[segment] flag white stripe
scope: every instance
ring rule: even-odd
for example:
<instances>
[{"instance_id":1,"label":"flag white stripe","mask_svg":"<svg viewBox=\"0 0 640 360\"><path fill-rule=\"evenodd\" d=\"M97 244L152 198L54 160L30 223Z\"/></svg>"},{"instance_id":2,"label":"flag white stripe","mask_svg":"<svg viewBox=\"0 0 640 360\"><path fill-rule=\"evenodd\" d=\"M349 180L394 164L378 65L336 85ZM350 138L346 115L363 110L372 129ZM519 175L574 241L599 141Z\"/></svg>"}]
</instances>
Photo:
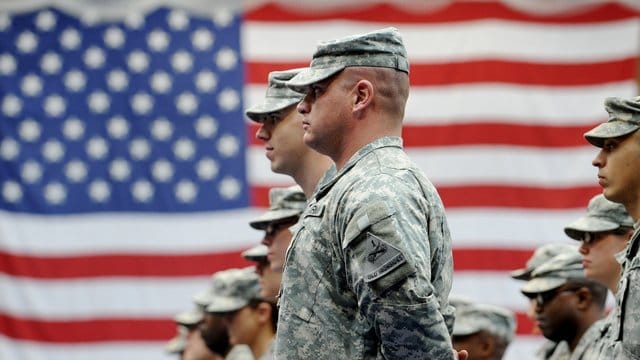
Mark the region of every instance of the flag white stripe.
<instances>
[{"instance_id":1,"label":"flag white stripe","mask_svg":"<svg viewBox=\"0 0 640 360\"><path fill-rule=\"evenodd\" d=\"M110 317L127 317L142 318L147 317L172 319L174 315L181 311L190 310L191 296L206 289L209 283L209 276L196 276L172 278L141 278L137 277L47 280L20 278L0 274L0 290L3 295L0 299L0 312L17 316L46 320L79 320Z\"/></svg>"},{"instance_id":2,"label":"flag white stripe","mask_svg":"<svg viewBox=\"0 0 640 360\"><path fill-rule=\"evenodd\" d=\"M191 309L193 294L205 290L209 285L209 277L188 277L171 279L163 278L104 278L69 280L46 280L17 278L0 274L0 289L3 295L0 299L0 312L16 316L45 321L64 320L68 321L107 318L129 317L138 318L161 318L172 319L176 313ZM453 283L452 294L474 299L480 296L478 289L483 289L480 301L504 306L515 311L524 311L526 307L526 299L519 293L519 288L522 284L510 278L508 272L456 272Z\"/></svg>"},{"instance_id":3,"label":"flag white stripe","mask_svg":"<svg viewBox=\"0 0 640 360\"><path fill-rule=\"evenodd\" d=\"M410 157L427 175L436 186L477 185L483 184L558 187L581 186L597 186L596 169L590 165L597 152L597 148L590 146L571 148L552 149L509 146L479 146L434 147L426 149L405 148ZM264 153L264 149L260 146L253 146L248 149L248 175L251 183L256 185L287 184L291 182L290 178L270 172L270 164Z\"/></svg>"},{"instance_id":4,"label":"flag white stripe","mask_svg":"<svg viewBox=\"0 0 640 360\"><path fill-rule=\"evenodd\" d=\"M219 225L180 226L170 231L171 226L162 224L167 222L162 217L154 221L141 215L131 218L114 217L112 226L105 225L103 219L98 216L92 217L88 216L79 220L73 217L55 217L48 221L43 221L40 217L29 215L5 215L5 224L21 224L12 226L12 232L23 234L17 237L4 232L0 250L25 255L48 257L66 255L70 256L111 254L118 253L152 255L210 252L243 250L260 242L263 232L248 227L249 217L226 223L226 227ZM583 209L550 210L546 209L486 208L448 208L446 211L455 246L478 247L532 248L538 245L564 239L563 226L582 215ZM103 236L108 232L108 241L98 241L85 244L84 238L70 239L67 232L58 231L62 228L77 229L81 234L83 228L90 229L97 236ZM155 245L150 239L155 235L148 235L135 237L130 234L130 223L140 220L138 227L139 234L165 226L168 234L162 235L162 241ZM47 241L40 241L45 234ZM256 209L256 214L264 211ZM228 228L230 232L220 231Z\"/></svg>"},{"instance_id":5,"label":"flag white stripe","mask_svg":"<svg viewBox=\"0 0 640 360\"><path fill-rule=\"evenodd\" d=\"M638 52L638 40L640 25L636 19L631 19L599 23L565 24L531 23L497 19L469 21L462 23L393 24L400 30L412 60L420 62L434 62L500 58L506 60L563 63L585 63L632 57ZM381 23L336 20L305 22L303 27L298 22L284 23L248 21L242 31L242 50L248 60L273 62L286 61L310 61L318 43L322 41L375 30L388 25ZM627 39L624 41L611 41L611 39ZM278 41L264 41L264 39L278 39Z\"/></svg>"},{"instance_id":6,"label":"flag white stripe","mask_svg":"<svg viewBox=\"0 0 640 360\"><path fill-rule=\"evenodd\" d=\"M476 121L499 121L504 123L534 125L588 125L606 120L606 114L602 107L605 97L616 96L628 98L634 96L637 91L635 80L588 86L542 86L488 83L439 86L412 86L405 113L405 125L434 125L468 123ZM245 87L244 94L244 107L249 107L263 102L266 86L253 84Z\"/></svg>"},{"instance_id":7,"label":"flag white stripe","mask_svg":"<svg viewBox=\"0 0 640 360\"><path fill-rule=\"evenodd\" d=\"M258 208L224 212L176 214L121 213L54 216L44 216L0 211L0 249L23 254L32 254L45 256L114 253L124 252L130 254L145 253L178 255L182 253L221 251L232 251L254 245L261 237L261 233L248 226L248 222L264 212Z\"/></svg>"},{"instance_id":8,"label":"flag white stripe","mask_svg":"<svg viewBox=\"0 0 640 360\"><path fill-rule=\"evenodd\" d=\"M455 208L446 210L448 222L451 230L454 247L468 247L472 248L495 247L518 249L523 248L530 249L550 242L559 242L576 243L564 234L564 226L585 214L584 209L566 210L533 210L513 208L470 208L466 209Z\"/></svg>"}]
</instances>

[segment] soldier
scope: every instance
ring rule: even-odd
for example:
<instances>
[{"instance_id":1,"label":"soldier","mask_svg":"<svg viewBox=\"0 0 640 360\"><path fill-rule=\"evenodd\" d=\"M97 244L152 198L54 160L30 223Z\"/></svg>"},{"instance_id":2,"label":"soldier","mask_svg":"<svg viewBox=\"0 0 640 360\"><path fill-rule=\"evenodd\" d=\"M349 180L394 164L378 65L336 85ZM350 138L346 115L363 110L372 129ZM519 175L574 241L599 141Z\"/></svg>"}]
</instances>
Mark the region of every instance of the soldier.
<instances>
[{"instance_id":1,"label":"soldier","mask_svg":"<svg viewBox=\"0 0 640 360\"><path fill-rule=\"evenodd\" d=\"M307 94L297 107L303 116L304 142L313 149L330 157L334 163L320 182L303 215L288 251L283 276L275 357L285 359L331 358L336 359L388 358L401 359L448 359L454 357L450 336L453 325L453 310L447 300L451 285L452 269L451 240L442 202L433 186L402 149L401 130L409 87L407 54L397 29L389 28L320 44L308 69L301 71L286 84Z\"/></svg>"},{"instance_id":2,"label":"soldier","mask_svg":"<svg viewBox=\"0 0 640 360\"><path fill-rule=\"evenodd\" d=\"M232 345L248 345L255 359L263 359L263 355L267 354L275 334L277 318L277 308L274 304L261 298L258 277L249 268L230 274L224 287L213 295L210 303L206 308L207 313L218 315L223 317L228 331L229 341Z\"/></svg>"},{"instance_id":3,"label":"soldier","mask_svg":"<svg viewBox=\"0 0 640 360\"><path fill-rule=\"evenodd\" d=\"M302 94L286 87L285 83L298 73L302 69L293 69L285 71L274 71L269 74L266 95L263 103L255 105L246 111L246 115L252 120L260 124L255 137L265 142L266 157L271 161L271 168L273 172L291 176L297 184L302 187L307 198L311 196L321 176L331 166L331 161L327 156L320 154L303 144L303 132L300 114L296 110L296 105L303 98Z\"/></svg>"},{"instance_id":4,"label":"soldier","mask_svg":"<svg viewBox=\"0 0 640 360\"><path fill-rule=\"evenodd\" d=\"M585 350L598 336L599 327L596 322L603 317L607 292L605 287L600 284L585 278L581 254L577 251L558 255L540 266L532 274L532 278L520 289L526 297L535 301L536 322L545 337L559 344L551 355L542 354L545 359L567 359L567 349L571 359L585 359L584 354Z\"/></svg>"},{"instance_id":5,"label":"soldier","mask_svg":"<svg viewBox=\"0 0 640 360\"><path fill-rule=\"evenodd\" d=\"M617 285L620 277L621 267L614 256L624 250L633 232L633 221L622 204L615 203L608 200L600 194L593 197L588 204L587 214L566 226L564 230L568 237L581 242L580 251L583 256L583 263L586 277L599 282L611 290L614 295L617 291Z\"/></svg>"},{"instance_id":6,"label":"soldier","mask_svg":"<svg viewBox=\"0 0 640 360\"><path fill-rule=\"evenodd\" d=\"M170 354L174 354L178 355L179 359L184 359L183 355L186 345L187 337L189 330L188 328L180 325L178 325L176 334L173 338L169 340L165 346L165 351Z\"/></svg>"},{"instance_id":7,"label":"soldier","mask_svg":"<svg viewBox=\"0 0 640 360\"><path fill-rule=\"evenodd\" d=\"M260 294L261 297L275 303L280 286L282 276L282 272L272 270L268 259L268 254L269 248L263 244L259 244L245 251L241 254L243 258L256 263L256 272L259 276Z\"/></svg>"},{"instance_id":8,"label":"soldier","mask_svg":"<svg viewBox=\"0 0 640 360\"><path fill-rule=\"evenodd\" d=\"M516 318L512 311L498 306L475 303L461 299L450 298L450 302L455 308L455 321L452 335L453 347L457 350L467 349L469 355L468 360L498 360L502 359L507 348L515 335L516 325Z\"/></svg>"},{"instance_id":9,"label":"soldier","mask_svg":"<svg viewBox=\"0 0 640 360\"><path fill-rule=\"evenodd\" d=\"M269 210L250 222L250 226L259 230L264 230L264 235L262 243L269 248L268 255L268 259L272 270L281 273L283 270L285 254L288 247L291 241L292 234L289 228L298 222L300 215L306 206L306 199L302 190L298 185L286 188L272 188L269 193L269 199L270 205Z\"/></svg>"},{"instance_id":10,"label":"soldier","mask_svg":"<svg viewBox=\"0 0 640 360\"><path fill-rule=\"evenodd\" d=\"M637 224L640 217L640 178L637 173L640 166L640 132L636 131L640 128L640 96L630 100L613 97L605 100L605 109L609 115L608 121L585 133L585 138L593 145L601 149L591 163L598 168L598 181L606 198L611 201L623 204L635 223L635 231L621 259L622 273L616 294L616 302L611 329L615 359L638 359L640 352L640 257L638 253L640 235Z\"/></svg>"},{"instance_id":11,"label":"soldier","mask_svg":"<svg viewBox=\"0 0 640 360\"><path fill-rule=\"evenodd\" d=\"M218 358L207 346L200 333L199 328L204 319L203 307L196 303L194 308L188 311L184 311L176 315L174 319L180 330L178 331L184 331L184 347L182 352L181 359L186 360L214 360Z\"/></svg>"},{"instance_id":12,"label":"soldier","mask_svg":"<svg viewBox=\"0 0 640 360\"><path fill-rule=\"evenodd\" d=\"M633 221L622 204L615 203L608 200L600 193L591 199L588 206L587 214L566 226L565 233L570 237L581 242L580 251L583 257L583 265L585 269L585 276L606 286L615 295L617 291L617 285L620 278L621 270L620 264L616 259L616 255L623 252L633 232ZM614 319L614 311L610 313L600 324L599 338L595 339L585 351L585 359L613 359L613 350L611 346L611 325Z\"/></svg>"},{"instance_id":13,"label":"soldier","mask_svg":"<svg viewBox=\"0 0 640 360\"><path fill-rule=\"evenodd\" d=\"M223 293L239 277L246 273L252 273L257 280L257 276L252 269L229 269L214 273L211 277L210 287L206 290L194 295L194 301L197 307L195 312L201 313L203 318L199 325L200 335L207 347L214 355L214 359L235 360L254 360L249 348L244 345L240 345L232 346L229 341L229 336L227 327L222 316L212 313L206 311L207 307L211 304L216 294Z\"/></svg>"}]
</instances>

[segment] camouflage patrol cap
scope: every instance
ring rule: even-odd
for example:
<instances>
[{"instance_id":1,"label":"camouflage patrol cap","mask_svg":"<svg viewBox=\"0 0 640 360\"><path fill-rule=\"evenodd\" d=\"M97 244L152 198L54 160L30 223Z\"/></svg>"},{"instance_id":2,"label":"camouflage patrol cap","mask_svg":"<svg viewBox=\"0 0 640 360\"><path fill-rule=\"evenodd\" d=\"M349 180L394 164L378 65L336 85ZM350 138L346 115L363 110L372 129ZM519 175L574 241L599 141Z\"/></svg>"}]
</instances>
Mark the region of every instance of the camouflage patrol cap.
<instances>
[{"instance_id":1,"label":"camouflage patrol cap","mask_svg":"<svg viewBox=\"0 0 640 360\"><path fill-rule=\"evenodd\" d=\"M606 139L615 138L629 134L640 128L640 97L636 97L630 100L618 97L610 97L605 99L604 106L609 115L608 121L597 126L584 134L585 139L595 146L602 148Z\"/></svg>"},{"instance_id":2,"label":"camouflage patrol cap","mask_svg":"<svg viewBox=\"0 0 640 360\"><path fill-rule=\"evenodd\" d=\"M175 315L174 319L176 323L182 325L186 327L192 327L199 324L204 318L204 307L199 305L195 305L197 306L193 309L188 311L184 311Z\"/></svg>"},{"instance_id":3,"label":"camouflage patrol cap","mask_svg":"<svg viewBox=\"0 0 640 360\"><path fill-rule=\"evenodd\" d=\"M389 27L364 34L360 34L320 43L315 52L309 68L303 70L288 82L287 86L302 92L306 92L306 88L310 85L326 79L336 74L347 67L382 67L395 69L402 72L409 73L409 64L406 50L399 32L396 28Z\"/></svg>"},{"instance_id":4,"label":"camouflage patrol cap","mask_svg":"<svg viewBox=\"0 0 640 360\"><path fill-rule=\"evenodd\" d=\"M452 336L465 336L474 334L480 331L486 331L503 340L508 344L513 338L515 334L516 324L516 319L513 312L505 308L488 304L482 304L471 302L456 304L455 319Z\"/></svg>"},{"instance_id":5,"label":"camouflage patrol cap","mask_svg":"<svg viewBox=\"0 0 640 360\"><path fill-rule=\"evenodd\" d=\"M268 255L268 247L262 243L251 248L246 250L241 254L244 259L255 262L261 262L266 260Z\"/></svg>"},{"instance_id":6,"label":"camouflage patrol cap","mask_svg":"<svg viewBox=\"0 0 640 360\"><path fill-rule=\"evenodd\" d=\"M170 354L179 354L184 352L186 345L188 332L188 328L181 326L177 326L177 334L173 338L169 340L165 346L165 351Z\"/></svg>"},{"instance_id":7,"label":"camouflage patrol cap","mask_svg":"<svg viewBox=\"0 0 640 360\"><path fill-rule=\"evenodd\" d=\"M305 95L295 91L285 85L292 77L299 73L302 68L283 71L274 71L269 73L268 80L268 86L265 98L263 102L253 106L246 111L246 115L252 120L258 122L262 122L271 114L285 109L300 102Z\"/></svg>"},{"instance_id":8,"label":"camouflage patrol cap","mask_svg":"<svg viewBox=\"0 0 640 360\"><path fill-rule=\"evenodd\" d=\"M564 229L565 233L574 240L582 240L585 233L601 232L615 230L621 227L633 227L633 220L628 213L623 205L607 200L602 193L593 197L589 202L586 215L578 219L567 225Z\"/></svg>"},{"instance_id":9,"label":"camouflage patrol cap","mask_svg":"<svg viewBox=\"0 0 640 360\"><path fill-rule=\"evenodd\" d=\"M270 206L268 211L249 223L251 227L260 230L265 230L270 223L279 222L288 219L297 217L302 213L306 206L306 197L300 186L295 185L287 188L272 188L269 193L269 200Z\"/></svg>"},{"instance_id":10,"label":"camouflage patrol cap","mask_svg":"<svg viewBox=\"0 0 640 360\"><path fill-rule=\"evenodd\" d=\"M213 295L209 304L206 309L207 312L214 313L226 313L236 311L248 305L251 300L256 299L260 299L260 294L259 277L255 272L253 267L242 269L236 269L224 277L224 285L221 290Z\"/></svg>"},{"instance_id":11,"label":"camouflage patrol cap","mask_svg":"<svg viewBox=\"0 0 640 360\"><path fill-rule=\"evenodd\" d=\"M207 289L197 293L193 296L193 300L197 307L201 312L204 312L206 308L211 302L214 295L223 291L227 285L228 281L227 278L235 276L236 273L242 269L228 269L219 271L211 275L210 280L210 284Z\"/></svg>"},{"instance_id":12,"label":"camouflage patrol cap","mask_svg":"<svg viewBox=\"0 0 640 360\"><path fill-rule=\"evenodd\" d=\"M521 288L521 292L525 294L534 294L546 292L558 288L572 279L584 279L585 277L582 262L582 256L577 249L576 250L560 254L549 260L534 270L532 274L532 278Z\"/></svg>"},{"instance_id":13,"label":"camouflage patrol cap","mask_svg":"<svg viewBox=\"0 0 640 360\"><path fill-rule=\"evenodd\" d=\"M524 280L526 281L530 279L532 273L536 268L550 259L562 253L576 250L578 248L574 245L553 243L543 245L537 248L527 262L525 268L517 269L511 272L511 277L518 280Z\"/></svg>"}]
</instances>

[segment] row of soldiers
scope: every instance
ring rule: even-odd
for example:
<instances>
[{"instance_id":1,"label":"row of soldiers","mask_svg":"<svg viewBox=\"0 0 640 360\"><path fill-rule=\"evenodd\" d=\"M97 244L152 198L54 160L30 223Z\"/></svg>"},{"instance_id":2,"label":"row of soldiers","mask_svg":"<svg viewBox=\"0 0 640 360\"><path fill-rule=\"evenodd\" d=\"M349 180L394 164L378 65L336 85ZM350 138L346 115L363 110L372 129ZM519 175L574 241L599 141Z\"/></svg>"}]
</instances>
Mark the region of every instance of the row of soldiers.
<instances>
[{"instance_id":1,"label":"row of soldiers","mask_svg":"<svg viewBox=\"0 0 640 360\"><path fill-rule=\"evenodd\" d=\"M515 333L515 318L507 309L449 298L453 269L451 239L442 203L432 184L402 150L401 127L409 89L407 53L397 30L392 28L320 43L309 68L271 72L265 101L249 109L246 116L260 124L256 137L265 142L265 153L274 172L291 176L300 187L271 190L269 211L250 225L265 232L262 247L249 249L243 256L257 263L259 276L247 269L234 269L214 274L207 294L194 298L197 310L188 316L190 323L177 319L188 339L200 339L213 358L267 358L306 359L310 358L381 359L431 358L436 359L500 358ZM530 314L552 345L541 353L548 358L635 358L635 322L623 319L636 317L638 310L623 300L638 287L629 280L637 271L637 248L626 245L633 231L633 220L620 220L625 208L633 215L633 202L640 198L634 190L637 166L628 138L640 128L640 100L612 99L605 101L610 120L584 135L588 141L602 149L594 161L605 196L625 206L613 203L601 196L592 199L585 218L567 226L566 234L582 243L580 247L557 252L542 248L534 254L525 271L515 276L527 281L520 290L530 301ZM613 314L602 321L607 288L619 296ZM617 256L624 266L612 261L614 252L624 251ZM183 357L188 358L191 347L185 346ZM609 236L617 236L625 241L613 242ZM482 339L493 339L491 347Z\"/></svg>"},{"instance_id":2,"label":"row of soldiers","mask_svg":"<svg viewBox=\"0 0 640 360\"><path fill-rule=\"evenodd\" d=\"M567 225L564 232L571 238L581 242L580 246L557 243L544 245L536 249L524 268L512 271L511 277L524 282L520 292L529 299L529 315L549 342L542 347L537 355L540 359L583 359L610 358L611 352L605 340L610 336L610 319L605 317L605 304L608 290L615 294L620 274L620 266L615 257L624 250L633 232L633 221L622 205L609 201L602 195L597 195L589 203L586 215ZM306 204L305 195L298 186L286 188L275 188L270 191L270 207L268 211L250 223L251 227L265 231L262 243L243 252L244 258L255 263L255 268L231 269L218 272L212 275L209 288L193 296L194 309L176 315L175 320L179 334L166 345L167 351L181 355L183 359L204 360L217 358L236 359L272 359L272 340L276 332L277 314L276 299L280 284L283 261L291 238L289 227L296 223ZM458 350L467 350L471 359L501 359L516 333L516 318L511 310L493 305L474 302L460 297L452 296L450 301L457 311L452 335L453 347Z\"/></svg>"}]
</instances>

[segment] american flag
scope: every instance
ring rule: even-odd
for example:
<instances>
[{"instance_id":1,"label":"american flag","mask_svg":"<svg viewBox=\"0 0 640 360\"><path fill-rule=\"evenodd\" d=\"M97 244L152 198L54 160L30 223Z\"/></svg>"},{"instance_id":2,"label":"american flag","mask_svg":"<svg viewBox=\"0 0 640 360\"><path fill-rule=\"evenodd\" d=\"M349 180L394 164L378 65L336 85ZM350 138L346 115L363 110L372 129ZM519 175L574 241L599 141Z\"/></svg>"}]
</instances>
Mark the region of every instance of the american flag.
<instances>
[{"instance_id":1,"label":"american flag","mask_svg":"<svg viewBox=\"0 0 640 360\"><path fill-rule=\"evenodd\" d=\"M582 132L607 119L602 104L606 96L632 97L637 94L636 82L640 37L640 7L636 2L556 1L442 1L413 8L403 3L358 2L351 6L316 2L252 2L243 9L221 7L227 2L163 1L152 7L148 1L23 1L0 2L0 359L164 359L163 344L176 333L171 316L190 307L191 296L207 286L208 276L217 270L246 264L238 253L259 241L261 234L249 228L248 221L264 209L269 187L291 185L291 178L271 173L260 143L254 137L256 127L243 116L243 109L262 100L268 71L307 66L317 42L389 26L400 28L410 56L412 85L403 135L407 151L438 187L446 207L454 243L455 275L453 293L481 301L505 306L519 313L518 336L506 355L508 359L530 359L541 341L524 315L526 303L507 271L521 266L537 245L568 240L561 231L564 225L583 213L589 198L599 191L590 162L596 151L582 139Z\"/></svg>"}]
</instances>

